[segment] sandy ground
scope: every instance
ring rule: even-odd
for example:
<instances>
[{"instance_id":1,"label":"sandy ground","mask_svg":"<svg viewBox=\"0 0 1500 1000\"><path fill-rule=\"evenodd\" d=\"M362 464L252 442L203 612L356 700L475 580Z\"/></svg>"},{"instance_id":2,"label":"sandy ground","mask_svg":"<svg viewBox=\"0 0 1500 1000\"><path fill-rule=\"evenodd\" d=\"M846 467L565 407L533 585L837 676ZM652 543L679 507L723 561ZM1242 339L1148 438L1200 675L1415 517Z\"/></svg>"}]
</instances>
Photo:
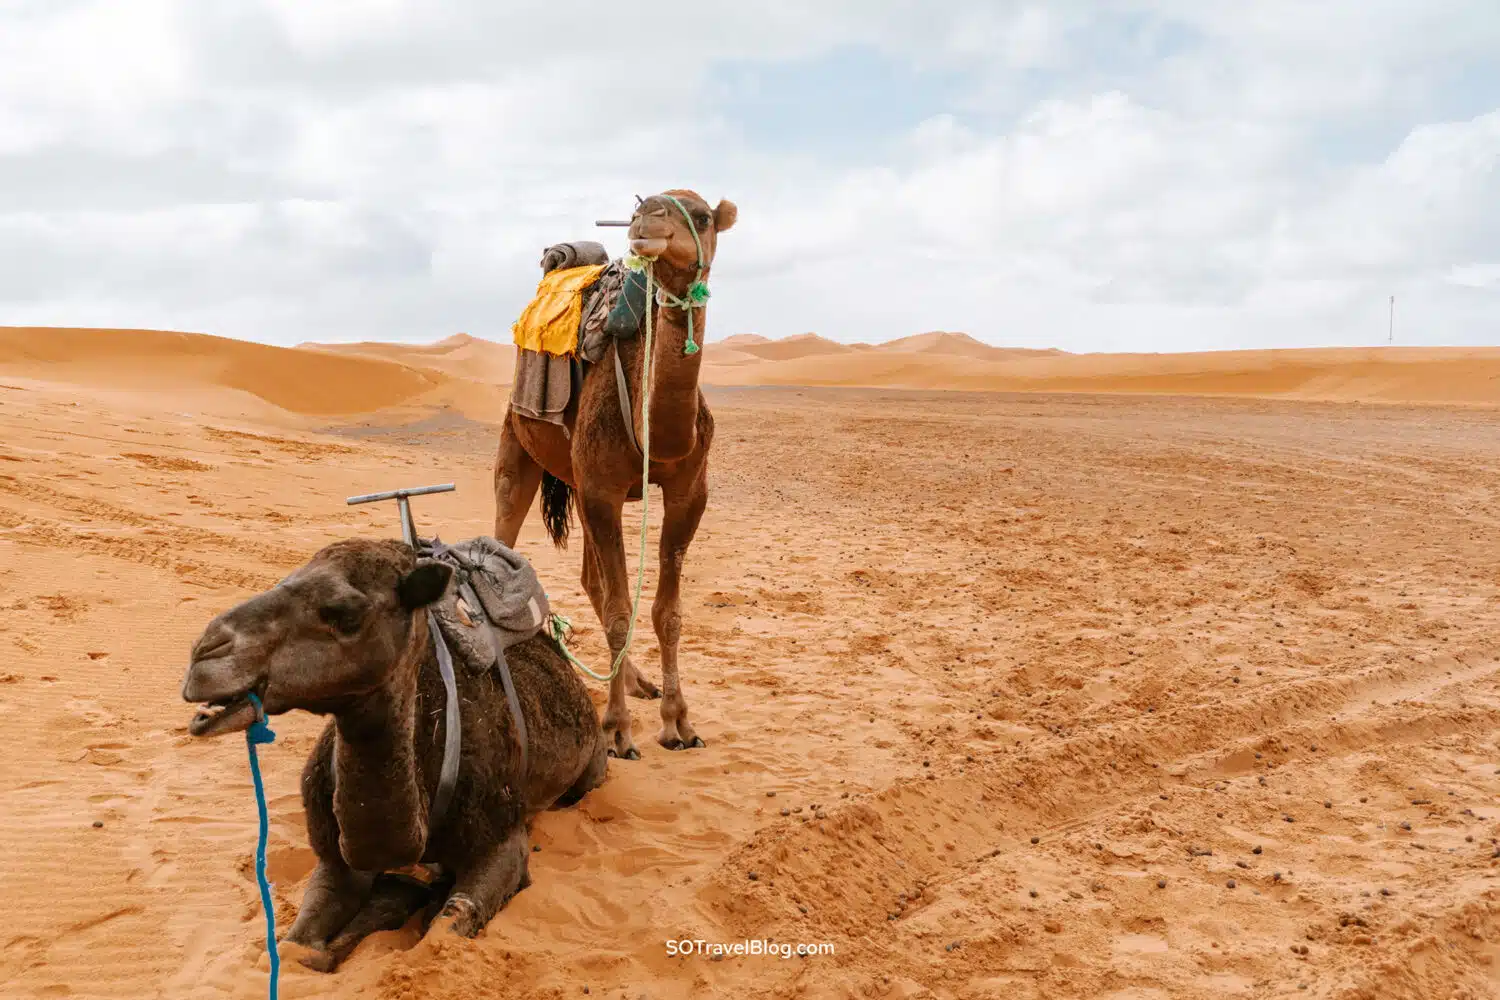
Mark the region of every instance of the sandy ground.
<instances>
[{"instance_id":1,"label":"sandy ground","mask_svg":"<svg viewBox=\"0 0 1500 1000\"><path fill-rule=\"evenodd\" d=\"M1500 413L1491 407L1108 395L719 388L709 394L720 427L709 512L686 566L683 677L707 750L673 755L654 746L655 704L633 702L644 760L613 763L607 785L534 826L533 882L473 941L418 942L409 930L373 937L332 977L286 967L282 997L561 997L1180 998L1216 997L1469 998L1500 996L1500 549ZM495 370L319 352L83 333L44 350L34 333L0 331L0 898L0 995L7 997L264 997L266 961L252 863L256 818L242 740L192 742L178 691L189 645L213 613L278 579L328 540L394 532L394 509L344 506L354 492L453 480L459 492L418 502L419 521L452 539L490 531ZM277 743L265 749L278 920L290 922L311 865L295 783L321 721L298 714L276 719ZM554 552L533 519L521 540L560 608L580 622L579 653L598 663L603 645L577 581L577 551ZM835 953L807 958L668 956L666 940L832 943ZM1421 366L1455 359L1383 356L1407 392L1442 396ZM1348 355L1345 387L1368 377Z\"/></svg>"}]
</instances>

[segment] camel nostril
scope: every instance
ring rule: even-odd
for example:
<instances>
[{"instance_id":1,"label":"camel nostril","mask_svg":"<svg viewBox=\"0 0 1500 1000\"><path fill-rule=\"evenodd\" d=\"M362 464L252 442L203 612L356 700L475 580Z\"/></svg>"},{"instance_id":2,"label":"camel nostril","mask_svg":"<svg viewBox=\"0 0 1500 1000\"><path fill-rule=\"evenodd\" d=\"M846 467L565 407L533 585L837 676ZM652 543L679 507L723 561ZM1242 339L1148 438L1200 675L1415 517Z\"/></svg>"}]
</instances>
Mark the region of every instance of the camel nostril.
<instances>
[{"instance_id":1,"label":"camel nostril","mask_svg":"<svg viewBox=\"0 0 1500 1000\"><path fill-rule=\"evenodd\" d=\"M228 652L234 644L234 637L232 633L224 633L211 638L206 636L193 646L192 659L196 661L213 658Z\"/></svg>"}]
</instances>

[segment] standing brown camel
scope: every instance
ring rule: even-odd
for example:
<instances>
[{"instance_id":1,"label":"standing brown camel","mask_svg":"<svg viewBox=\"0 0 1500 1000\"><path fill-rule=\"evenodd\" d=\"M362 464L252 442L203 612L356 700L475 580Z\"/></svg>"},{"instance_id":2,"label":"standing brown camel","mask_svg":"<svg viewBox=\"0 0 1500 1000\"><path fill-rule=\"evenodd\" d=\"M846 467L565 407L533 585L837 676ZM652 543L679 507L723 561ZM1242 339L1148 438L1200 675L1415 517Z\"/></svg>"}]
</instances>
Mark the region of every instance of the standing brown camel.
<instances>
[{"instance_id":1,"label":"standing brown camel","mask_svg":"<svg viewBox=\"0 0 1500 1000\"><path fill-rule=\"evenodd\" d=\"M565 544L575 492L584 536L581 580L607 636L614 672L602 726L610 755L638 760L626 697L662 698L659 743L670 750L705 746L690 722L678 675L678 648L681 629L680 582L683 562L706 507L708 458L715 426L698 384L702 355L690 342L690 331L700 344L706 324L703 304L688 305L693 282L706 281L719 234L734 225L738 209L727 200L712 208L695 191L673 190L644 199L632 217L628 233L632 253L650 260L662 293L651 303L654 341L650 400L649 481L661 487L664 511L659 554L659 577L651 616L661 651L662 691L640 674L628 656L620 660L631 627L632 593L621 520L625 501L642 497L642 456L635 443L643 438L643 338L613 339L606 352L618 352L628 386L633 427L626 426L613 358L607 355L585 373L576 403L567 409L566 429L509 411L502 426L494 475L497 539L513 547L540 487L548 532L559 548Z\"/></svg>"}]
</instances>

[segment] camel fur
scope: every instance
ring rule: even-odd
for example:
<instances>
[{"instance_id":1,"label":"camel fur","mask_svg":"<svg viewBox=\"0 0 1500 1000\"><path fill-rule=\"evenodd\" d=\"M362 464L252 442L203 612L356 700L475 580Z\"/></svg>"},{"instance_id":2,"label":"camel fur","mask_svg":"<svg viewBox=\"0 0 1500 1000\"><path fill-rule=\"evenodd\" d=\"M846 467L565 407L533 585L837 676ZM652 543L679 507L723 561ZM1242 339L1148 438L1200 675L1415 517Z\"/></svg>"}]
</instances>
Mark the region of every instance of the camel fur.
<instances>
[{"instance_id":1,"label":"camel fur","mask_svg":"<svg viewBox=\"0 0 1500 1000\"><path fill-rule=\"evenodd\" d=\"M541 633L508 647L507 656L529 734L529 768L522 782L520 745L500 680L494 670L460 676L461 760L452 802L434 827L428 811L438 784L443 752L445 695L425 611L451 593L453 567L418 555L402 541L350 539L328 545L283 581L214 617L195 644L182 691L183 700L204 705L188 728L194 736L209 737L244 731L256 718L249 694L258 695L268 716L296 709L331 716L301 774L301 788L309 840L318 859L296 920L283 939L307 966L331 972L368 933L402 926L415 913L466 937L475 936L511 897L528 884L528 821L545 809L573 804L604 780L607 762L598 716L590 695L553 639ZM428 886L390 873L415 864L436 865L442 877Z\"/></svg>"},{"instance_id":2,"label":"camel fur","mask_svg":"<svg viewBox=\"0 0 1500 1000\"><path fill-rule=\"evenodd\" d=\"M612 339L602 361L589 367L562 426L526 417L511 407L502 426L494 473L496 505L495 537L512 548L540 490L543 520L555 544L564 545L575 505L583 530L582 581L608 640L611 662L622 653L630 623L632 591L622 519L625 502L643 496L642 458L632 442L641 440L643 412L643 338ZM684 559L707 506L708 461L715 425L698 383L704 351L686 354L688 313L677 307L650 303L655 334L649 481L661 486L663 507L657 588L651 613L660 651L662 682L660 690L625 657L610 685L603 725L610 755L638 760L626 697L661 698L659 744L674 751L702 747L706 744L690 720L678 673L678 650L682 625L680 587ZM633 253L653 259L655 277L664 290L682 300L698 273L698 245L702 247L704 281L717 249L717 237L736 222L737 206L723 199L713 208L694 191L675 190L645 198L635 210L628 233ZM611 352L618 353L629 385L633 437L622 414ZM693 329L701 345L706 332L706 310L701 304L692 308ZM679 200L687 216L669 198Z\"/></svg>"}]
</instances>

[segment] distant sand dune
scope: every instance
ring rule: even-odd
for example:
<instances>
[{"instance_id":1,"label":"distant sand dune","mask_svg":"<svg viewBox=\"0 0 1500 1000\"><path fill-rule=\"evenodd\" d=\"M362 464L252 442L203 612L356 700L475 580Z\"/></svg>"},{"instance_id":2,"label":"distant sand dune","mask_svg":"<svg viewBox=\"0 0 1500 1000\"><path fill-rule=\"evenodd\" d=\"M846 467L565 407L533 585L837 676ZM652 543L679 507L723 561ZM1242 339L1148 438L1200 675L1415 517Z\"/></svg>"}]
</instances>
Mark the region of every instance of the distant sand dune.
<instances>
[{"instance_id":1,"label":"distant sand dune","mask_svg":"<svg viewBox=\"0 0 1500 1000\"><path fill-rule=\"evenodd\" d=\"M704 352L703 382L723 386L810 386L939 390L1226 395L1357 401L1500 404L1500 348L1368 348L1206 352L1177 354L1083 354L993 347L958 333L933 332L878 345L840 344L809 333L776 341L746 334L708 343ZM378 343L310 344L283 349L199 334L137 330L0 328L0 371L15 376L104 387L247 393L289 413L309 416L448 407L482 420L499 419L506 410L506 390L514 371L514 346L461 334L426 345Z\"/></svg>"},{"instance_id":2,"label":"distant sand dune","mask_svg":"<svg viewBox=\"0 0 1500 1000\"><path fill-rule=\"evenodd\" d=\"M1045 349L1001 348L983 343L963 333L937 331L903 338L871 346L876 350L885 353L924 353L985 360L992 360L1044 356L1057 356L1064 353L1056 349Z\"/></svg>"},{"instance_id":3,"label":"distant sand dune","mask_svg":"<svg viewBox=\"0 0 1500 1000\"><path fill-rule=\"evenodd\" d=\"M770 361L790 361L807 357L853 353L853 348L812 334L801 334L778 340L763 340L757 343L740 342L734 345L736 350Z\"/></svg>"},{"instance_id":4,"label":"distant sand dune","mask_svg":"<svg viewBox=\"0 0 1500 1000\"><path fill-rule=\"evenodd\" d=\"M329 344L307 343L299 345L299 349L384 360L415 368L424 368L440 372L448 376L486 382L508 384L514 375L515 350L511 344L503 344L463 334L458 334L429 345L418 345L372 342L361 342L349 344Z\"/></svg>"},{"instance_id":5,"label":"distant sand dune","mask_svg":"<svg viewBox=\"0 0 1500 1000\"><path fill-rule=\"evenodd\" d=\"M1500 403L1500 348L1352 348L1164 354L1115 354L1077 355L1043 352L1018 353L1009 360L984 359L943 352L905 352L881 350L858 354L803 355L791 361L717 369L709 365L705 377L719 385L793 385L946 390L1272 396L1353 401Z\"/></svg>"},{"instance_id":6,"label":"distant sand dune","mask_svg":"<svg viewBox=\"0 0 1500 1000\"><path fill-rule=\"evenodd\" d=\"M770 343L769 338L756 334L747 333L733 335L722 340L714 342L716 344L736 348L751 345L756 345Z\"/></svg>"},{"instance_id":7,"label":"distant sand dune","mask_svg":"<svg viewBox=\"0 0 1500 1000\"><path fill-rule=\"evenodd\" d=\"M315 415L365 412L395 405L429 391L445 380L441 374L380 360L276 347L199 334L140 330L122 330L0 327L0 371L43 380L125 388L161 389L211 387L243 391L293 413Z\"/></svg>"}]
</instances>

